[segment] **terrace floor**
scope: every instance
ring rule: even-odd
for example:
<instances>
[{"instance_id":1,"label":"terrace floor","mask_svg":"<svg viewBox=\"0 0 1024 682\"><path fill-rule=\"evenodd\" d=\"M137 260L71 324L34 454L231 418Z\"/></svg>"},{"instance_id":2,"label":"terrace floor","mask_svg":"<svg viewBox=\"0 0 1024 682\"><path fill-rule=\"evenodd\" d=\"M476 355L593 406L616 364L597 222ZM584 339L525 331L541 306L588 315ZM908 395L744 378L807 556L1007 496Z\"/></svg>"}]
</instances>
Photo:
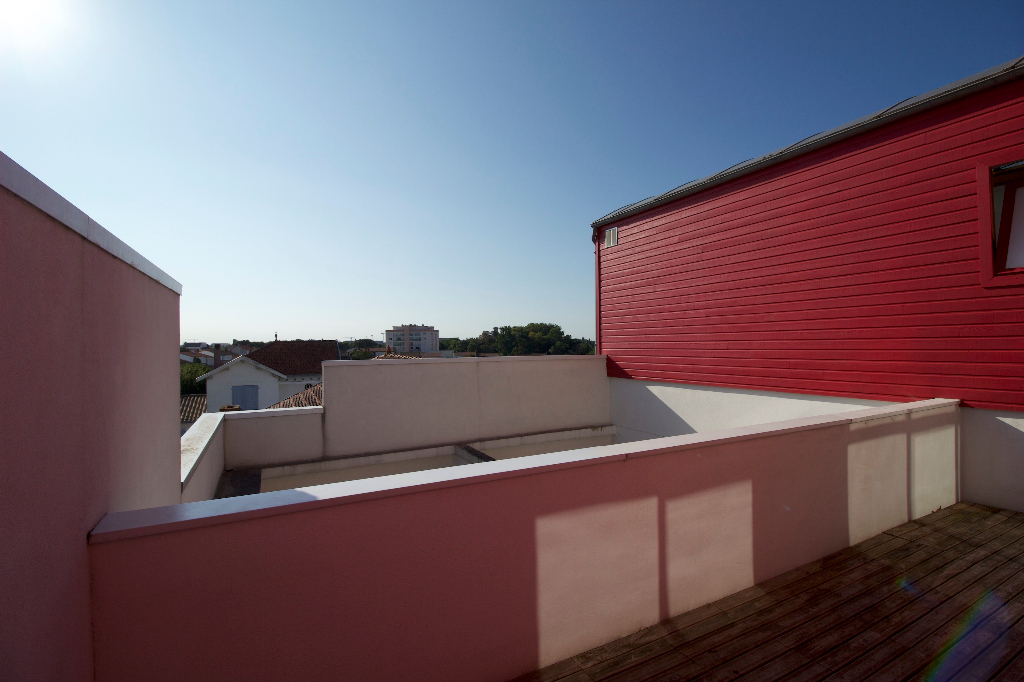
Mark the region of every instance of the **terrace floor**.
<instances>
[{"instance_id":1,"label":"terrace floor","mask_svg":"<svg viewBox=\"0 0 1024 682\"><path fill-rule=\"evenodd\" d=\"M1024 680L1024 514L967 503L960 503L871 538L855 546L639 632L522 677L516 682L619 682L705 680L957 680Z\"/></svg>"}]
</instances>

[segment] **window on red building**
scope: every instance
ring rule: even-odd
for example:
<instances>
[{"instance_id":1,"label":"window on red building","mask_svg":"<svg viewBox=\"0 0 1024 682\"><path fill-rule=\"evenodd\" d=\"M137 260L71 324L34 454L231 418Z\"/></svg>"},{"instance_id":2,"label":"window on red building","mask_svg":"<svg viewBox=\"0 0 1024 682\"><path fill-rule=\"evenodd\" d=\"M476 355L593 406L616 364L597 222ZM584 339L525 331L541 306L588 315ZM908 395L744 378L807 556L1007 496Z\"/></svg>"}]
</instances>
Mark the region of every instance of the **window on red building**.
<instances>
[{"instance_id":1,"label":"window on red building","mask_svg":"<svg viewBox=\"0 0 1024 682\"><path fill-rule=\"evenodd\" d=\"M994 257L993 268L996 273L1024 268L1024 159L992 168L991 173L992 201L993 217L992 221Z\"/></svg>"},{"instance_id":2,"label":"window on red building","mask_svg":"<svg viewBox=\"0 0 1024 682\"><path fill-rule=\"evenodd\" d=\"M618 244L618 238L617 227L606 228L604 235L605 237L605 248L615 246Z\"/></svg>"}]
</instances>

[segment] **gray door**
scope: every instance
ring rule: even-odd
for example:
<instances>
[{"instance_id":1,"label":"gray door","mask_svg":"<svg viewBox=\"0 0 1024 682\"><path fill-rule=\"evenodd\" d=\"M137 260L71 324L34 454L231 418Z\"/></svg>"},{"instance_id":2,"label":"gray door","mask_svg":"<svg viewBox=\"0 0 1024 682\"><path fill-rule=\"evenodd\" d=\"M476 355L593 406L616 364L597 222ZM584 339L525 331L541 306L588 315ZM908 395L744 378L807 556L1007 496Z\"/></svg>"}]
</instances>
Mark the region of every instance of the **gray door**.
<instances>
[{"instance_id":1,"label":"gray door","mask_svg":"<svg viewBox=\"0 0 1024 682\"><path fill-rule=\"evenodd\" d=\"M239 385L237 386L232 386L232 403L240 406L241 410L258 410L258 385Z\"/></svg>"}]
</instances>

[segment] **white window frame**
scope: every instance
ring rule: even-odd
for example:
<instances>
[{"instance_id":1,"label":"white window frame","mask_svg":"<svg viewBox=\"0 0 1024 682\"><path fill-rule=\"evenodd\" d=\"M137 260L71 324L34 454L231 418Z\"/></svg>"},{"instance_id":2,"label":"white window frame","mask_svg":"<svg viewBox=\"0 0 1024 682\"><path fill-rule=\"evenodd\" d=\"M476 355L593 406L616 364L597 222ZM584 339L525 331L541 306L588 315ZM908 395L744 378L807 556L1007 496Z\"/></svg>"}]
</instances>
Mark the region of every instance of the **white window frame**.
<instances>
[{"instance_id":1,"label":"white window frame","mask_svg":"<svg viewBox=\"0 0 1024 682\"><path fill-rule=\"evenodd\" d=\"M618 236L617 227L606 228L604 235L605 239L605 248L617 246L618 242Z\"/></svg>"}]
</instances>

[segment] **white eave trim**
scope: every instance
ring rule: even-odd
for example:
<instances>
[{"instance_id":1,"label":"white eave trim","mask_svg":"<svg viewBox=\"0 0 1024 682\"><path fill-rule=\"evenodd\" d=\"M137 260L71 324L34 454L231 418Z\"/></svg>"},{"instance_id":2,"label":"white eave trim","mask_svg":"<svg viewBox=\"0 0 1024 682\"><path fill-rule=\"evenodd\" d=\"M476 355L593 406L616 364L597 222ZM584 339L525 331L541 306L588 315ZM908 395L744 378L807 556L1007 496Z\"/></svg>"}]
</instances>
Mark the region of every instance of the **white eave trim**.
<instances>
[{"instance_id":1,"label":"white eave trim","mask_svg":"<svg viewBox=\"0 0 1024 682\"><path fill-rule=\"evenodd\" d=\"M287 379L287 376L275 370L253 360L245 356L240 356L207 373L196 378L195 381L204 381L214 374L226 369L241 361L247 362L282 379Z\"/></svg>"},{"instance_id":2,"label":"white eave trim","mask_svg":"<svg viewBox=\"0 0 1024 682\"><path fill-rule=\"evenodd\" d=\"M92 219L2 152L0 152L0 185L114 256L178 294L182 294L182 285Z\"/></svg>"}]
</instances>

